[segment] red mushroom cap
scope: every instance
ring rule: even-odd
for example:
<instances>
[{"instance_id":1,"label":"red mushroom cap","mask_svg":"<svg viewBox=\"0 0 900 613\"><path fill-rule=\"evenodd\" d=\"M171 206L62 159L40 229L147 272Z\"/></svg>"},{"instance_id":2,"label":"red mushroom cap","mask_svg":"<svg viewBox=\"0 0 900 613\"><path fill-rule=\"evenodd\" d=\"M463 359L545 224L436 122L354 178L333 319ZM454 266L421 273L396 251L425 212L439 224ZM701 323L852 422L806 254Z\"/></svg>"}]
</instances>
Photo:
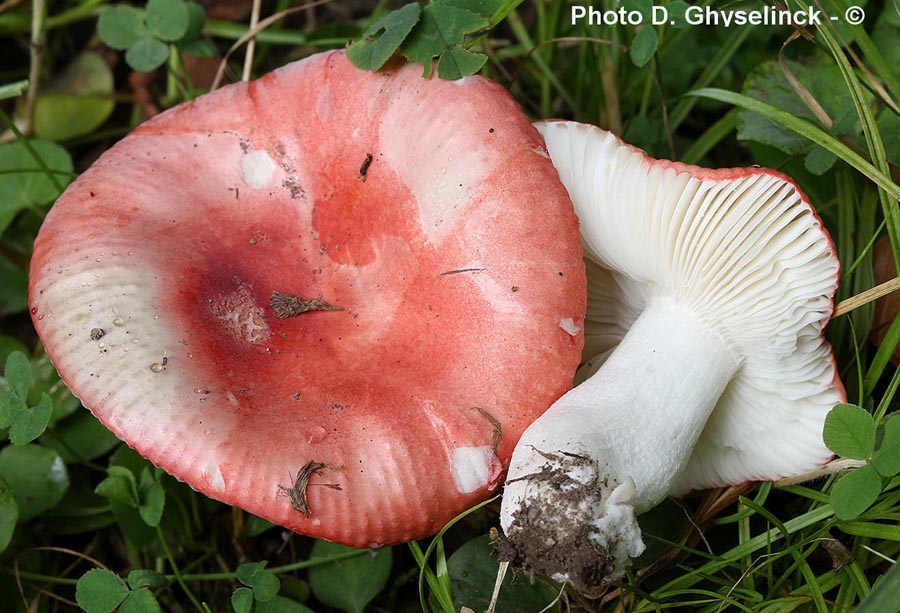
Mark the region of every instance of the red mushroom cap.
<instances>
[{"instance_id":1,"label":"red mushroom cap","mask_svg":"<svg viewBox=\"0 0 900 613\"><path fill-rule=\"evenodd\" d=\"M521 431L569 387L580 357L586 291L577 220L539 136L506 91L480 76L453 82L420 78L420 67L410 65L375 74L355 69L339 51L290 64L253 82L237 84L172 109L143 125L107 152L64 193L48 215L35 245L30 290L34 324L62 378L100 420L141 454L197 490L303 533L357 546L387 544L426 536L495 489Z\"/></svg>"}]
</instances>

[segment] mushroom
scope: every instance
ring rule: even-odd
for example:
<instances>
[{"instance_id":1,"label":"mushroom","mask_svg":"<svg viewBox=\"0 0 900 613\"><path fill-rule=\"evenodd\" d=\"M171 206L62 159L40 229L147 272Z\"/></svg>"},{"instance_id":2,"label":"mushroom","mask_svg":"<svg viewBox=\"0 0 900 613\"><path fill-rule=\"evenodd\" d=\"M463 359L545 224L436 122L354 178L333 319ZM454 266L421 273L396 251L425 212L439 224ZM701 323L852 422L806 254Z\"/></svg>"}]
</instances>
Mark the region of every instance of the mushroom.
<instances>
[{"instance_id":1,"label":"mushroom","mask_svg":"<svg viewBox=\"0 0 900 613\"><path fill-rule=\"evenodd\" d=\"M822 441L825 413L845 397L823 329L832 312L839 269L832 242L807 199L786 176L760 168L712 170L652 158L596 127L556 120L537 124L579 216L588 266L589 299L586 323L586 363L577 384L526 430L513 453L504 492L500 519L505 536L500 550L509 561L568 583L584 593L595 593L603 583L620 578L632 559L645 549L636 517L668 496L702 488L795 475L824 463L832 455Z\"/></svg>"},{"instance_id":2,"label":"mushroom","mask_svg":"<svg viewBox=\"0 0 900 613\"><path fill-rule=\"evenodd\" d=\"M421 67L406 65L375 73L355 69L341 52L329 52L291 64L252 82L232 85L156 116L114 146L70 186L50 211L35 244L30 283L31 313L47 352L68 386L103 423L145 457L199 491L302 533L362 548L424 537L496 489L518 436L531 421L570 387L582 350L586 284L576 216L536 130L503 88L479 76L455 82L421 78Z\"/></svg>"}]
</instances>

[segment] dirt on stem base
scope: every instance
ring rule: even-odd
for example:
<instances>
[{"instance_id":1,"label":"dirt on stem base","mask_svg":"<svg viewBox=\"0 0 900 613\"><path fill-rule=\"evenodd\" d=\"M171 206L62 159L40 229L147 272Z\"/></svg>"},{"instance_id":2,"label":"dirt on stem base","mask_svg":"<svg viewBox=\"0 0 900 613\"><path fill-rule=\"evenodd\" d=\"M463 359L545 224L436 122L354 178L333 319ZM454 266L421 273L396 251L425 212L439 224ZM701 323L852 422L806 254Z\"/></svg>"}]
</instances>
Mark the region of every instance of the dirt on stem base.
<instances>
[{"instance_id":1,"label":"dirt on stem base","mask_svg":"<svg viewBox=\"0 0 900 613\"><path fill-rule=\"evenodd\" d=\"M579 592L589 597L599 596L605 589L604 583L617 578L615 559L611 552L618 548L618 542L604 543L596 538L595 520L598 508L603 506L601 492L611 491L608 479L592 459L577 455L540 453L549 460L539 472L523 477L531 486L542 490L542 496L529 498L513 515L513 520L506 534L497 538L499 559L507 561L515 568L547 576L555 580L567 582ZM575 478L571 474L585 474L585 467L591 476L585 483Z\"/></svg>"}]
</instances>

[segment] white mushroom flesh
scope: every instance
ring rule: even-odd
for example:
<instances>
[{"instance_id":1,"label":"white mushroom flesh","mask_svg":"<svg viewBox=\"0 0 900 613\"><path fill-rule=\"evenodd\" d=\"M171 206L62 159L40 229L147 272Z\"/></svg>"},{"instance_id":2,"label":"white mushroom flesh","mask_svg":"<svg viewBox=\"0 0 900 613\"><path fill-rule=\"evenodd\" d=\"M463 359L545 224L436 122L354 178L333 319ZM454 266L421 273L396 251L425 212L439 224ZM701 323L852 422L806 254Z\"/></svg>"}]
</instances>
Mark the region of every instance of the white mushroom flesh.
<instances>
[{"instance_id":1,"label":"white mushroom flesh","mask_svg":"<svg viewBox=\"0 0 900 613\"><path fill-rule=\"evenodd\" d=\"M537 124L579 216L588 265L589 289L585 358L581 381L526 430L512 457L501 512L507 557L527 568L566 580L585 593L622 576L631 559L644 550L635 516L651 508L671 492L756 479L770 479L811 469L831 456L820 437L825 413L844 398L829 347L820 334L831 312L838 268L832 245L817 216L793 184L773 172L757 170L713 171L653 160L597 128L567 121Z\"/></svg>"}]
</instances>

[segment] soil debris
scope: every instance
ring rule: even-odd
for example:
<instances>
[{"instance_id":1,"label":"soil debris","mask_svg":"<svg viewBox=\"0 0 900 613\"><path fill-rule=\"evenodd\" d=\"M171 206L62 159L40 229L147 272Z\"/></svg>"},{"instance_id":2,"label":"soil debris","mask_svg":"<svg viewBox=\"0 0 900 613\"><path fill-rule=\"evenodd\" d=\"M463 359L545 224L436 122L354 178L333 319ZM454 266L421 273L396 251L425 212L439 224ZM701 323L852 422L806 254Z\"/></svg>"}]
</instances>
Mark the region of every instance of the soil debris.
<instances>
[{"instance_id":1,"label":"soil debris","mask_svg":"<svg viewBox=\"0 0 900 613\"><path fill-rule=\"evenodd\" d=\"M463 268L465 269L460 269L447 271L440 273L441 276L457 274L471 272L480 272L486 270L485 268Z\"/></svg>"},{"instance_id":2,"label":"soil debris","mask_svg":"<svg viewBox=\"0 0 900 613\"><path fill-rule=\"evenodd\" d=\"M373 156L371 153L367 153L365 159L360 168L359 175L360 180L364 182L366 181L367 175L368 170L373 160Z\"/></svg>"},{"instance_id":3,"label":"soil debris","mask_svg":"<svg viewBox=\"0 0 900 613\"><path fill-rule=\"evenodd\" d=\"M332 489L339 490L343 488L338 484L310 484L309 481L313 474L320 474L319 471L324 468L328 468L337 470L343 468L340 466L332 466L325 463L314 461L309 461L298 470L291 487L278 486L278 494L281 496L286 496L290 499L292 508L306 517L310 517L311 513L306 494L307 487L311 485L321 485Z\"/></svg>"},{"instance_id":4,"label":"soil debris","mask_svg":"<svg viewBox=\"0 0 900 613\"><path fill-rule=\"evenodd\" d=\"M591 536L595 531L592 513L600 491L608 489L607 479L599 476L604 474L591 459L573 454L555 454L538 452L549 460L538 472L521 478L540 483L542 489L550 492L549 500L546 496L541 501L533 500L516 511L506 535L498 535L496 542L499 558L507 561L515 568L567 582L584 595L594 596L605 590L604 583L615 571L615 561L610 548L599 543ZM580 472L574 469L590 465L592 477L585 484L569 475Z\"/></svg>"},{"instance_id":5,"label":"soil debris","mask_svg":"<svg viewBox=\"0 0 900 613\"><path fill-rule=\"evenodd\" d=\"M502 426L499 420L486 410L480 407L473 407L470 409L476 411L480 414L490 423L493 429L491 447L496 452L502 437Z\"/></svg>"},{"instance_id":6,"label":"soil debris","mask_svg":"<svg viewBox=\"0 0 900 613\"><path fill-rule=\"evenodd\" d=\"M278 318L285 319L294 317L309 311L344 311L343 307L335 306L320 300L316 299L307 300L297 296L276 291L271 294L270 303L274 313Z\"/></svg>"}]
</instances>

